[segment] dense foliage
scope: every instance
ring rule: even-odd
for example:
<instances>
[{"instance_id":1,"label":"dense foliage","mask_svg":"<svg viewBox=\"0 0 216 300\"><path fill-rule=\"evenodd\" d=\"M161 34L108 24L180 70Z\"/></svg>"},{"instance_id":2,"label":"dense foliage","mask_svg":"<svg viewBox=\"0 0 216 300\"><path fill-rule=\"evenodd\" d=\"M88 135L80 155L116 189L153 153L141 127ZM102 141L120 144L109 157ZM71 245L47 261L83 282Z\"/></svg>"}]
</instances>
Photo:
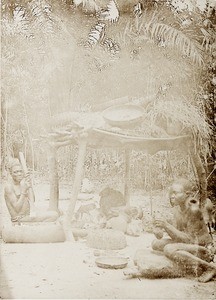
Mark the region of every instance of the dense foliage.
<instances>
[{"instance_id":1,"label":"dense foliage","mask_svg":"<svg viewBox=\"0 0 216 300\"><path fill-rule=\"evenodd\" d=\"M211 144L214 149L215 142L210 131L214 121L214 100L216 80L215 73L215 9L210 1L140 1L140 7L137 1L78 0L74 1L28 0L2 1L2 160L2 170L4 170L9 156L16 156L21 149L26 154L28 162L35 171L46 173L46 143L41 137L46 131L47 122L51 116L69 110L96 110L98 105L126 95L133 101L141 102L146 99L155 103L154 118L158 115L173 116L175 120L178 115L173 109L177 106L180 121L199 132L201 139L200 148L205 161L209 156L209 149L205 147L208 143L211 134ZM198 111L190 118L185 116L184 107ZM68 162L70 152L67 148L58 151L66 151L65 158ZM179 167L180 174L184 168L185 159L181 158L182 163ZM164 102L167 105L163 115L160 108L165 107ZM215 150L210 150L210 158ZM163 153L159 160L164 161ZM100 28L106 28L104 34ZM108 158L114 154L107 154ZM179 104L173 105L173 101Z\"/></svg>"}]
</instances>

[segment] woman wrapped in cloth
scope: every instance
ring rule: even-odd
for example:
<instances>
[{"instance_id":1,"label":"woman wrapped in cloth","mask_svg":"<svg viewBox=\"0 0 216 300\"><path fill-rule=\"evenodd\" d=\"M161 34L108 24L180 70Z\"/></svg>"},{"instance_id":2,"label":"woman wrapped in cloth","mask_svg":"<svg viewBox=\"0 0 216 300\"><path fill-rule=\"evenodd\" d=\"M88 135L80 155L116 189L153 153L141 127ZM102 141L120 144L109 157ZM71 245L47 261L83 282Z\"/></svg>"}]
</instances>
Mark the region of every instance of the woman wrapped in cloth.
<instances>
[{"instance_id":1,"label":"woman wrapped in cloth","mask_svg":"<svg viewBox=\"0 0 216 300\"><path fill-rule=\"evenodd\" d=\"M11 163L10 168L11 180L8 181L5 186L4 193L6 204L11 217L11 220L14 225L16 224L34 222L51 222L55 221L58 217L58 213L54 211L39 211L36 209L34 204L35 200L34 192L32 187L31 180L29 172L24 173L22 166L18 160L15 160Z\"/></svg>"}]
</instances>

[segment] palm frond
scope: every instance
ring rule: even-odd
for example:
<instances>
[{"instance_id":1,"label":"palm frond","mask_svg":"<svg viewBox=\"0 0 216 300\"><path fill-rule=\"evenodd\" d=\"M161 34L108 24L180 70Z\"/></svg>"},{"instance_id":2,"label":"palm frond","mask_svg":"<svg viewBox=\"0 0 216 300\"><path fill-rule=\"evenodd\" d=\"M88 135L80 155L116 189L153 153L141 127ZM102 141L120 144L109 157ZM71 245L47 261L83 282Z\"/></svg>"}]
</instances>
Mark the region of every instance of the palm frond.
<instances>
[{"instance_id":1,"label":"palm frond","mask_svg":"<svg viewBox=\"0 0 216 300\"><path fill-rule=\"evenodd\" d=\"M74 5L78 6L82 4L84 6L86 1L84 0L73 0Z\"/></svg>"},{"instance_id":2,"label":"palm frond","mask_svg":"<svg viewBox=\"0 0 216 300\"><path fill-rule=\"evenodd\" d=\"M127 21L124 27L124 30L118 32L116 37L118 42L121 44L125 45L125 46L127 45L129 41L128 40L128 36L129 38L133 35L135 35L135 33L133 31L133 24L129 21Z\"/></svg>"},{"instance_id":3,"label":"palm frond","mask_svg":"<svg viewBox=\"0 0 216 300\"><path fill-rule=\"evenodd\" d=\"M95 11L96 13L100 8L96 2L95 0L84 0L83 3L84 8L91 12Z\"/></svg>"},{"instance_id":4,"label":"palm frond","mask_svg":"<svg viewBox=\"0 0 216 300\"><path fill-rule=\"evenodd\" d=\"M213 29L209 29L207 30L203 28L200 28L201 31L203 36L202 45L202 46L205 50L210 52L210 53L214 50L214 46L213 46L216 40L216 38L215 33Z\"/></svg>"},{"instance_id":5,"label":"palm frond","mask_svg":"<svg viewBox=\"0 0 216 300\"><path fill-rule=\"evenodd\" d=\"M28 7L30 12L31 17L36 28L40 28L42 32L46 35L50 35L49 34L54 32L54 19L52 18L51 5L47 2L42 0L40 1L34 0L28 3Z\"/></svg>"},{"instance_id":6,"label":"palm frond","mask_svg":"<svg viewBox=\"0 0 216 300\"><path fill-rule=\"evenodd\" d=\"M27 33L28 31L29 22L28 21L26 17L24 8L20 7L18 7L14 10L13 14L14 26L20 33Z\"/></svg>"},{"instance_id":7,"label":"palm frond","mask_svg":"<svg viewBox=\"0 0 216 300\"><path fill-rule=\"evenodd\" d=\"M29 21L26 15L26 11L23 7L19 6L17 6L14 10L12 19L6 18L7 17L2 18L2 31L3 35L9 36L13 36L19 34L23 35L23 36L27 37L32 34L30 34Z\"/></svg>"},{"instance_id":8,"label":"palm frond","mask_svg":"<svg viewBox=\"0 0 216 300\"><path fill-rule=\"evenodd\" d=\"M96 0L73 0L73 3L77 6L83 5L81 6L86 10L90 12L97 12L99 9L99 7L95 1Z\"/></svg>"},{"instance_id":9,"label":"palm frond","mask_svg":"<svg viewBox=\"0 0 216 300\"><path fill-rule=\"evenodd\" d=\"M88 35L88 39L85 45L87 48L91 48L97 44L101 40L102 40L105 34L105 24L100 22L99 22L93 26L90 31Z\"/></svg>"},{"instance_id":10,"label":"palm frond","mask_svg":"<svg viewBox=\"0 0 216 300\"><path fill-rule=\"evenodd\" d=\"M203 59L202 54L200 48L202 47L197 42L193 40L184 33L181 31L169 25L163 23L157 22L155 22L155 18L153 16L150 21L144 24L140 27L140 30L139 34L147 36L152 40L157 41L155 42L163 41L164 44L169 47L175 48L181 52L185 56L190 58L193 62L199 64L197 65L202 65L203 63Z\"/></svg>"}]
</instances>

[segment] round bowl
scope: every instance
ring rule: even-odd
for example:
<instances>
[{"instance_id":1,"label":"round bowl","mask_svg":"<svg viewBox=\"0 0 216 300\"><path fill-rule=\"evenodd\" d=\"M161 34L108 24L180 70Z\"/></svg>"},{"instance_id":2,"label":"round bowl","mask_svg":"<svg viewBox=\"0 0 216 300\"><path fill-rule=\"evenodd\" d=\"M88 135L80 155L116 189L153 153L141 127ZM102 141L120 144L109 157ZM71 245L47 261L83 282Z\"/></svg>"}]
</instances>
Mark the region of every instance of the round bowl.
<instances>
[{"instance_id":1,"label":"round bowl","mask_svg":"<svg viewBox=\"0 0 216 300\"><path fill-rule=\"evenodd\" d=\"M120 257L100 257L95 260L95 261L98 267L108 269L122 269L126 267L128 263L128 260L126 258Z\"/></svg>"},{"instance_id":2,"label":"round bowl","mask_svg":"<svg viewBox=\"0 0 216 300\"><path fill-rule=\"evenodd\" d=\"M127 105L123 105L113 106L103 111L103 116L105 120L109 125L117 127L130 127L131 125L135 125L141 122L145 111L144 110L141 106L129 104Z\"/></svg>"}]
</instances>

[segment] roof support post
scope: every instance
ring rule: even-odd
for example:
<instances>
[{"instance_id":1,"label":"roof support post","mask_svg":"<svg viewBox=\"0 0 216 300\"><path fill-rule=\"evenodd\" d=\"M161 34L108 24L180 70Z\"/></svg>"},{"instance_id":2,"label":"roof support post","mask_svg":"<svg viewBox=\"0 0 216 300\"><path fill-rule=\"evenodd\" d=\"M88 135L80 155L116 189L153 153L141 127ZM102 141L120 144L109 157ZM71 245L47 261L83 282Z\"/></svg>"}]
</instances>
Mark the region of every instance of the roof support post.
<instances>
[{"instance_id":1,"label":"roof support post","mask_svg":"<svg viewBox=\"0 0 216 300\"><path fill-rule=\"evenodd\" d=\"M74 241L73 233L72 232L71 223L73 216L76 203L80 189L83 175L85 158L86 157L87 141L87 136L84 135L84 137L81 137L78 144L79 148L78 153L78 157L76 166L75 175L72 192L69 205L68 210L65 217L64 228L65 233L67 242L68 241Z\"/></svg>"},{"instance_id":2,"label":"roof support post","mask_svg":"<svg viewBox=\"0 0 216 300\"><path fill-rule=\"evenodd\" d=\"M49 210L53 210L58 212L58 208L59 192L59 182L58 173L57 154L57 148L50 146L49 149L49 155L48 159L49 169L50 189L50 195L49 206Z\"/></svg>"}]
</instances>

